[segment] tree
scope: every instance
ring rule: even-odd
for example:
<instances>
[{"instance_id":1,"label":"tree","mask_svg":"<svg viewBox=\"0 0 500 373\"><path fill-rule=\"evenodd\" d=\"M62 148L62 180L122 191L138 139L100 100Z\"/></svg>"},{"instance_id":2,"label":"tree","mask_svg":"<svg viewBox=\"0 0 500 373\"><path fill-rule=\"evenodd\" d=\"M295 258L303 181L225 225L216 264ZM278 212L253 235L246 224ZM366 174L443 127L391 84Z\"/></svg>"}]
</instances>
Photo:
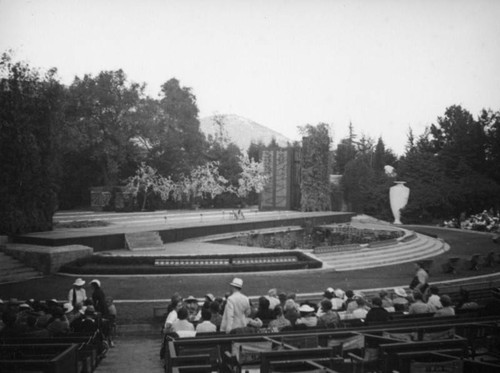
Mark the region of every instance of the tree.
<instances>
[{"instance_id":1,"label":"tree","mask_svg":"<svg viewBox=\"0 0 500 373\"><path fill-rule=\"evenodd\" d=\"M500 111L485 110L483 109L478 119L485 131L486 135L486 168L488 173L496 182L500 184L500 167L497 166L500 164Z\"/></svg>"},{"instance_id":2,"label":"tree","mask_svg":"<svg viewBox=\"0 0 500 373\"><path fill-rule=\"evenodd\" d=\"M218 162L209 162L198 167L191 171L189 178L183 178L183 187L186 194L188 195L190 200L199 200L209 196L212 200L217 196L227 191L227 186L228 182L224 177L219 174L218 166Z\"/></svg>"},{"instance_id":3,"label":"tree","mask_svg":"<svg viewBox=\"0 0 500 373\"><path fill-rule=\"evenodd\" d=\"M159 102L160 116L155 123L154 136L151 140L154 145L151 152L152 156L151 161L161 173L170 175L174 178L178 178L182 174L188 174L190 170L204 162L204 151L206 147L204 135L201 133L195 96L189 87L181 87L178 79L172 78L163 84L161 88L161 97Z\"/></svg>"},{"instance_id":4,"label":"tree","mask_svg":"<svg viewBox=\"0 0 500 373\"><path fill-rule=\"evenodd\" d=\"M387 165L395 166L397 162L397 156L393 153L391 149L386 149L382 138L380 137L375 148L373 159L373 168L376 173L384 173L384 167Z\"/></svg>"},{"instance_id":5,"label":"tree","mask_svg":"<svg viewBox=\"0 0 500 373\"><path fill-rule=\"evenodd\" d=\"M249 159L253 159L254 161L259 162L261 158L262 151L266 149L266 145L260 140L260 141L256 143L253 140L250 144L248 149L247 150L247 154Z\"/></svg>"},{"instance_id":6,"label":"tree","mask_svg":"<svg viewBox=\"0 0 500 373\"><path fill-rule=\"evenodd\" d=\"M123 175L122 170L138 150L137 145L131 140L139 134L138 108L145 87L135 83L128 83L125 73L121 70L116 71L104 71L95 76L87 74L81 79L76 77L69 89L69 95L66 114L73 135L67 153L73 153L84 154L88 160L99 166L99 179L94 183L109 186L116 185Z\"/></svg>"},{"instance_id":7,"label":"tree","mask_svg":"<svg viewBox=\"0 0 500 373\"><path fill-rule=\"evenodd\" d=\"M301 207L302 211L323 211L331 209L330 193L329 172L330 167L329 162L330 161L329 150L330 144L329 127L326 123L321 123L316 126L307 125L299 129L303 137L303 147L301 155Z\"/></svg>"},{"instance_id":8,"label":"tree","mask_svg":"<svg viewBox=\"0 0 500 373\"><path fill-rule=\"evenodd\" d=\"M64 94L64 89L57 79L55 68L42 74L24 63L12 61L11 55L4 53L0 60L0 160L0 172L2 176L0 184L0 234L14 234L48 230L52 229L52 217L57 208L57 196L59 171L58 146L58 129L62 124L62 105Z\"/></svg>"},{"instance_id":9,"label":"tree","mask_svg":"<svg viewBox=\"0 0 500 373\"><path fill-rule=\"evenodd\" d=\"M142 194L143 198L142 202L141 211L145 211L146 203L148 199L148 196L155 195L159 196L162 201L167 201L171 194L177 187L173 181L169 178L162 177L157 170L147 165L143 161L137 170L135 175L131 177L127 180L126 190L132 194L137 199L139 194Z\"/></svg>"},{"instance_id":10,"label":"tree","mask_svg":"<svg viewBox=\"0 0 500 373\"><path fill-rule=\"evenodd\" d=\"M486 151L486 137L483 125L480 121L475 121L471 114L460 106L453 105L447 108L443 117L438 117L437 125L433 124L430 128L431 143L434 147L435 152L439 154L441 161L445 163L447 171L454 171L461 160L472 168L481 172L486 171L485 165Z\"/></svg>"},{"instance_id":11,"label":"tree","mask_svg":"<svg viewBox=\"0 0 500 373\"><path fill-rule=\"evenodd\" d=\"M269 175L265 174L264 165L262 162L257 162L253 159L250 159L247 154L239 156L239 165L242 170L240 174L240 178L238 180L238 184L237 195L241 198L246 198L250 192L260 193L264 188L269 179Z\"/></svg>"},{"instance_id":12,"label":"tree","mask_svg":"<svg viewBox=\"0 0 500 373\"><path fill-rule=\"evenodd\" d=\"M459 106L451 106L445 110L445 116L439 117L436 123L415 141L413 135L407 147L405 155L401 160L399 166L400 176L406 181L411 189L411 196L407 207L403 210L403 214L406 219L413 222L428 222L434 219L446 219L459 216L461 212L471 213L494 206L498 206L500 202L500 185L492 178L497 167L488 166L490 150L489 145L489 115L484 113L477 120L466 110Z\"/></svg>"}]
</instances>

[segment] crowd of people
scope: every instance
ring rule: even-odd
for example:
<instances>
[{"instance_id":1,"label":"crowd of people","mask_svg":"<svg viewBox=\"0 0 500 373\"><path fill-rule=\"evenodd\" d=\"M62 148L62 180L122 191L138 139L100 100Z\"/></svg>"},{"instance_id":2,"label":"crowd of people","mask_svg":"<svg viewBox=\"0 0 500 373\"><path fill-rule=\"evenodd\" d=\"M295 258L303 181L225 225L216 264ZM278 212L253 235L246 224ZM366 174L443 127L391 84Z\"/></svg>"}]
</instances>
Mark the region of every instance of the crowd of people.
<instances>
[{"instance_id":1,"label":"crowd of people","mask_svg":"<svg viewBox=\"0 0 500 373\"><path fill-rule=\"evenodd\" d=\"M500 212L495 213L493 209L485 210L481 213L475 214L468 216L464 213L462 213L459 219L455 218L443 222L443 226L450 228L456 228L479 231L492 232L500 233Z\"/></svg>"},{"instance_id":2,"label":"crowd of people","mask_svg":"<svg viewBox=\"0 0 500 373\"><path fill-rule=\"evenodd\" d=\"M199 333L213 332L218 331L228 333L276 332L314 327L336 328L341 326L344 320L359 319L368 324L372 322L389 322L396 314L417 314L426 313L433 317L454 316L456 308L478 308L479 304L469 301L467 292L463 291L459 303L455 305L449 295L439 293L438 287L419 282L408 292L403 288L396 288L390 291L381 290L377 296L369 297L357 291L328 288L324 291L322 299L317 303L309 301L297 302L295 293L279 292L273 288L253 302L243 294L243 280L235 277L229 285L231 291L223 297L215 297L212 293L206 294L202 303L192 296L183 299L178 293L172 297L163 327L163 333L176 333L180 336L193 336ZM417 270L417 281L424 271L420 266ZM495 312L500 313L497 302ZM428 277L420 280L426 281Z\"/></svg>"},{"instance_id":3,"label":"crowd of people","mask_svg":"<svg viewBox=\"0 0 500 373\"><path fill-rule=\"evenodd\" d=\"M13 299L6 301L0 300L0 312L1 316L0 331L0 339L5 341L20 338L46 338L70 335L73 333L95 335L100 342L101 358L105 355L108 348L114 346L114 335L116 316L116 308L111 297L106 297L99 280L95 279L89 283L92 293L88 298L85 286L85 281L78 277L74 282L68 293L68 297L66 301L61 302L55 299L49 299L44 301L32 299L24 301Z\"/></svg>"}]
</instances>

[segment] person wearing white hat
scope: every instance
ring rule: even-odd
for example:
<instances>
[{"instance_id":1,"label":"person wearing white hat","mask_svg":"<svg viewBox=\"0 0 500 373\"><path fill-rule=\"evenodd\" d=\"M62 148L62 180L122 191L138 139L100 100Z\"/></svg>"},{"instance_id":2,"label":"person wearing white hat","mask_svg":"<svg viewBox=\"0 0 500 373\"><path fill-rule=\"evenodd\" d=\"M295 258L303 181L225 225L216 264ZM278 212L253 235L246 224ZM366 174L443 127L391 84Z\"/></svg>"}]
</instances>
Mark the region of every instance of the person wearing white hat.
<instances>
[{"instance_id":1,"label":"person wearing white hat","mask_svg":"<svg viewBox=\"0 0 500 373\"><path fill-rule=\"evenodd\" d=\"M105 295L102 289L101 288L101 284L99 280L95 279L93 279L90 283L93 289L92 298L94 307L97 312L101 313L101 315L107 315L108 311L107 305L105 299Z\"/></svg>"},{"instance_id":2,"label":"person wearing white hat","mask_svg":"<svg viewBox=\"0 0 500 373\"><path fill-rule=\"evenodd\" d=\"M80 278L78 278L74 281L72 289L69 291L68 298L68 302L75 306L80 303L84 304L83 303L87 298L85 289L82 287L85 285L85 281Z\"/></svg>"},{"instance_id":3,"label":"person wearing white hat","mask_svg":"<svg viewBox=\"0 0 500 373\"><path fill-rule=\"evenodd\" d=\"M273 288L268 290L268 294L269 295L265 296L269 301L270 305L269 304L269 309L272 310L277 306L280 305L280 301L278 297L277 290L276 288Z\"/></svg>"},{"instance_id":4,"label":"person wearing white hat","mask_svg":"<svg viewBox=\"0 0 500 373\"><path fill-rule=\"evenodd\" d=\"M77 308L73 307L73 305L72 304L68 302L63 305L63 309L66 316L70 325L76 319L82 316L81 315L81 314Z\"/></svg>"},{"instance_id":5,"label":"person wearing white hat","mask_svg":"<svg viewBox=\"0 0 500 373\"><path fill-rule=\"evenodd\" d=\"M307 327L313 327L317 326L318 319L315 314L315 309L309 305L308 304L304 304L299 307L299 311L301 315L301 317L297 320L295 324L298 325L304 325Z\"/></svg>"},{"instance_id":6,"label":"person wearing white hat","mask_svg":"<svg viewBox=\"0 0 500 373\"><path fill-rule=\"evenodd\" d=\"M232 294L228 297L223 316L220 330L229 334L234 329L246 327L247 325L247 318L251 312L250 302L248 298L240 292L243 286L243 280L239 278L234 278L230 284Z\"/></svg>"},{"instance_id":7,"label":"person wearing white hat","mask_svg":"<svg viewBox=\"0 0 500 373\"><path fill-rule=\"evenodd\" d=\"M395 308L407 310L409 303L406 292L403 288L395 288L394 290L395 296L392 301Z\"/></svg>"},{"instance_id":8,"label":"person wearing white hat","mask_svg":"<svg viewBox=\"0 0 500 373\"><path fill-rule=\"evenodd\" d=\"M332 305L332 309L336 311L346 310L345 309L345 292L341 289L336 289L334 292L335 297L331 299Z\"/></svg>"}]
</instances>

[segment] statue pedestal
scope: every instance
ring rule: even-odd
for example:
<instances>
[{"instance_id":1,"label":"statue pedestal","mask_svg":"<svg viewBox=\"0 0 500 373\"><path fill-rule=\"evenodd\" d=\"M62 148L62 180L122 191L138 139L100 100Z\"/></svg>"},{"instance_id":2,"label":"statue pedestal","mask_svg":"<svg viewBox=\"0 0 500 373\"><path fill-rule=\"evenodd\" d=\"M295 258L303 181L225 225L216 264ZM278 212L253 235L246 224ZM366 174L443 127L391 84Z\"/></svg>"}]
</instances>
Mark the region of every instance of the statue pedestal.
<instances>
[{"instance_id":1,"label":"statue pedestal","mask_svg":"<svg viewBox=\"0 0 500 373\"><path fill-rule=\"evenodd\" d=\"M403 181L395 181L395 185L391 187L389 193L391 209L394 217L394 224L402 224L400 217L400 210L405 207L408 201L410 189L404 185L406 183Z\"/></svg>"}]
</instances>

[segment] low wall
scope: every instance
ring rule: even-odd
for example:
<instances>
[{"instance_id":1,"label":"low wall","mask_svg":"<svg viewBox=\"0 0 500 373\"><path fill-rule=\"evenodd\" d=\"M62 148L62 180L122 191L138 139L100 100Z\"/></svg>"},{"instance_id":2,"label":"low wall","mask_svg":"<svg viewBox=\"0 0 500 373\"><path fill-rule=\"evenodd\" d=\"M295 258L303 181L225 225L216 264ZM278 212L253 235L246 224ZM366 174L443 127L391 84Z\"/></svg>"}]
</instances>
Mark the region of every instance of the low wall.
<instances>
[{"instance_id":1,"label":"low wall","mask_svg":"<svg viewBox=\"0 0 500 373\"><path fill-rule=\"evenodd\" d=\"M81 245L73 245L53 247L19 244L6 244L1 247L3 252L21 261L28 266L32 267L46 275L56 273L64 265L75 260L93 255L93 248Z\"/></svg>"}]
</instances>

